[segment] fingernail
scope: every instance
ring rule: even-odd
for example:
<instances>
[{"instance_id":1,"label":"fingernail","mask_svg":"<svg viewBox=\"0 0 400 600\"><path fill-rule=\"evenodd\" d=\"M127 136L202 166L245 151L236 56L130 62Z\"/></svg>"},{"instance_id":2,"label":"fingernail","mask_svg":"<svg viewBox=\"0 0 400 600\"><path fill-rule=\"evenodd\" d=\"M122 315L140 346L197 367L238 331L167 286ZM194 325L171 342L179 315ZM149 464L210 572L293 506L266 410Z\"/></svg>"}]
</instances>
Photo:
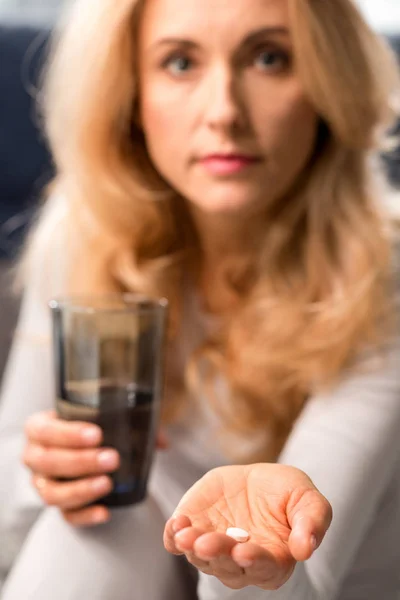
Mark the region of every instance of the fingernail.
<instances>
[{"instance_id":1,"label":"fingernail","mask_svg":"<svg viewBox=\"0 0 400 600\"><path fill-rule=\"evenodd\" d=\"M99 511L94 512L91 518L91 522L95 524L98 523L96 524L104 523L109 521L109 515L104 512L103 510L99 510Z\"/></svg>"},{"instance_id":2,"label":"fingernail","mask_svg":"<svg viewBox=\"0 0 400 600\"><path fill-rule=\"evenodd\" d=\"M119 461L118 453L114 450L105 450L100 452L97 458L98 463L102 468L107 469L115 469L118 465L118 459Z\"/></svg>"},{"instance_id":3,"label":"fingernail","mask_svg":"<svg viewBox=\"0 0 400 600\"><path fill-rule=\"evenodd\" d=\"M236 562L239 566L243 568L247 568L251 567L254 563L254 561L250 560L243 559L241 560L236 560Z\"/></svg>"},{"instance_id":4,"label":"fingernail","mask_svg":"<svg viewBox=\"0 0 400 600\"><path fill-rule=\"evenodd\" d=\"M108 490L110 485L110 480L106 477L96 478L92 483L92 489L96 492L104 492Z\"/></svg>"},{"instance_id":5,"label":"fingernail","mask_svg":"<svg viewBox=\"0 0 400 600\"><path fill-rule=\"evenodd\" d=\"M318 547L318 543L317 539L315 535L312 535L311 538L311 545L314 552Z\"/></svg>"},{"instance_id":6,"label":"fingernail","mask_svg":"<svg viewBox=\"0 0 400 600\"><path fill-rule=\"evenodd\" d=\"M46 479L42 477L37 477L35 480L35 484L38 489L43 489L45 486L46 488L47 483Z\"/></svg>"},{"instance_id":7,"label":"fingernail","mask_svg":"<svg viewBox=\"0 0 400 600\"><path fill-rule=\"evenodd\" d=\"M175 520L172 524L172 530L174 533L178 533L180 530L180 529L176 521Z\"/></svg>"},{"instance_id":8,"label":"fingernail","mask_svg":"<svg viewBox=\"0 0 400 600\"><path fill-rule=\"evenodd\" d=\"M91 444L99 443L101 439L101 433L98 429L94 427L89 427L91 428L84 428L81 433L81 438L82 438L84 442Z\"/></svg>"},{"instance_id":9,"label":"fingernail","mask_svg":"<svg viewBox=\"0 0 400 600\"><path fill-rule=\"evenodd\" d=\"M210 556L205 554L201 554L201 560L205 562L210 562L214 560L219 557L214 556Z\"/></svg>"},{"instance_id":10,"label":"fingernail","mask_svg":"<svg viewBox=\"0 0 400 600\"><path fill-rule=\"evenodd\" d=\"M172 529L174 533L177 533L183 529L183 527L180 527L178 524L177 520L175 519L172 524Z\"/></svg>"}]
</instances>

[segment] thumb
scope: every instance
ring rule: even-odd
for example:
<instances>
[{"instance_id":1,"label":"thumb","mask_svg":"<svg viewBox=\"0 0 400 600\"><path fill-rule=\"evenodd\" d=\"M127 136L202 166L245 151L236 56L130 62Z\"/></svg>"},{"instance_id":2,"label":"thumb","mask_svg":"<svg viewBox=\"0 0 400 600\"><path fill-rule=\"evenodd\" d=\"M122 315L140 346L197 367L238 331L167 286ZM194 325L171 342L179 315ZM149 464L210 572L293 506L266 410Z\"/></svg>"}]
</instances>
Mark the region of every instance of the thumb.
<instances>
[{"instance_id":1,"label":"thumb","mask_svg":"<svg viewBox=\"0 0 400 600\"><path fill-rule=\"evenodd\" d=\"M295 560L300 561L307 560L320 545L332 521L332 508L328 500L314 487L306 489L299 495L298 491L295 493L297 497L290 500L287 507L287 515L288 521L292 530L289 539L289 548L291 553Z\"/></svg>"}]
</instances>

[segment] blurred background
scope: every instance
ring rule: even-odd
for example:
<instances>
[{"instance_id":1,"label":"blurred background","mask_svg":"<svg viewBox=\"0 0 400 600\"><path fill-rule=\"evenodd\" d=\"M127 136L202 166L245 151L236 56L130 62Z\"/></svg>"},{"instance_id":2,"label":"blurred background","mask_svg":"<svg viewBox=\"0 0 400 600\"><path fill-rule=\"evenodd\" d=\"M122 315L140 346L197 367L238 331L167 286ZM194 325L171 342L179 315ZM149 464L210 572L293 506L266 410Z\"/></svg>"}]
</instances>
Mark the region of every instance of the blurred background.
<instances>
[{"instance_id":1,"label":"blurred background","mask_svg":"<svg viewBox=\"0 0 400 600\"><path fill-rule=\"evenodd\" d=\"M399 0L357 0L357 3L360 7L371 24L377 29L386 33L395 33L400 31L400 4Z\"/></svg>"},{"instance_id":2,"label":"blurred background","mask_svg":"<svg viewBox=\"0 0 400 600\"><path fill-rule=\"evenodd\" d=\"M19 306L18 299L10 291L10 269L15 263L27 230L37 209L43 189L52 178L53 170L51 160L41 133L40 121L35 106L35 90L46 53L49 36L56 25L60 11L72 0L0 0L0 380L10 344ZM372 27L386 36L395 49L400 59L400 0L356 0ZM391 156L384 157L392 183L400 190L400 152L395 151Z\"/></svg>"},{"instance_id":3,"label":"blurred background","mask_svg":"<svg viewBox=\"0 0 400 600\"><path fill-rule=\"evenodd\" d=\"M23 22L31 24L51 24L56 19L65 0L0 0L0 14L3 20L9 20L13 22Z\"/></svg>"}]
</instances>

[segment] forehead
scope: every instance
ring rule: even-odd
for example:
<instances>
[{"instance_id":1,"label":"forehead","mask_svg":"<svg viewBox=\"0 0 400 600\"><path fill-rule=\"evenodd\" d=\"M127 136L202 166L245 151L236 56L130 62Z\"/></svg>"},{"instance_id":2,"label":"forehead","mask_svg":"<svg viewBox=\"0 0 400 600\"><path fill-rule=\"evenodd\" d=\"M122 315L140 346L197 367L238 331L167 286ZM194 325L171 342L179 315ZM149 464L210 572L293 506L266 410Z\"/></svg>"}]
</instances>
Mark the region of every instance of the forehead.
<instances>
[{"instance_id":1,"label":"forehead","mask_svg":"<svg viewBox=\"0 0 400 600\"><path fill-rule=\"evenodd\" d=\"M284 27L290 30L288 0L145 0L141 23L141 36L143 45L151 44L160 37L180 37L221 41L238 41L251 30L266 27Z\"/></svg>"}]
</instances>

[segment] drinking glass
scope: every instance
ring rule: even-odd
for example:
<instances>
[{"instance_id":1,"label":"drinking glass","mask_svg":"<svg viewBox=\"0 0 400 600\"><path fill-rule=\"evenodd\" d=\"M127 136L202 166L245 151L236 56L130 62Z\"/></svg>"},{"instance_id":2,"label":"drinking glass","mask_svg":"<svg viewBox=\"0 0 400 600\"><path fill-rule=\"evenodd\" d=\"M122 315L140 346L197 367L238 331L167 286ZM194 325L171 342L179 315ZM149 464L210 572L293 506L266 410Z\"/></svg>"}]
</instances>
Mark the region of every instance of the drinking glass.
<instances>
[{"instance_id":1,"label":"drinking glass","mask_svg":"<svg viewBox=\"0 0 400 600\"><path fill-rule=\"evenodd\" d=\"M120 467L112 476L114 486L112 492L99 501L107 506L113 507L130 505L143 501L146 496L147 484L153 457L159 418L163 379L164 343L168 306L166 299L154 299L130 294L114 296L54 299L50 303L53 326L53 340L55 367L56 407L58 416L63 419L85 421L97 424L103 430L103 446L115 448L119 452L121 460Z\"/></svg>"}]
</instances>

